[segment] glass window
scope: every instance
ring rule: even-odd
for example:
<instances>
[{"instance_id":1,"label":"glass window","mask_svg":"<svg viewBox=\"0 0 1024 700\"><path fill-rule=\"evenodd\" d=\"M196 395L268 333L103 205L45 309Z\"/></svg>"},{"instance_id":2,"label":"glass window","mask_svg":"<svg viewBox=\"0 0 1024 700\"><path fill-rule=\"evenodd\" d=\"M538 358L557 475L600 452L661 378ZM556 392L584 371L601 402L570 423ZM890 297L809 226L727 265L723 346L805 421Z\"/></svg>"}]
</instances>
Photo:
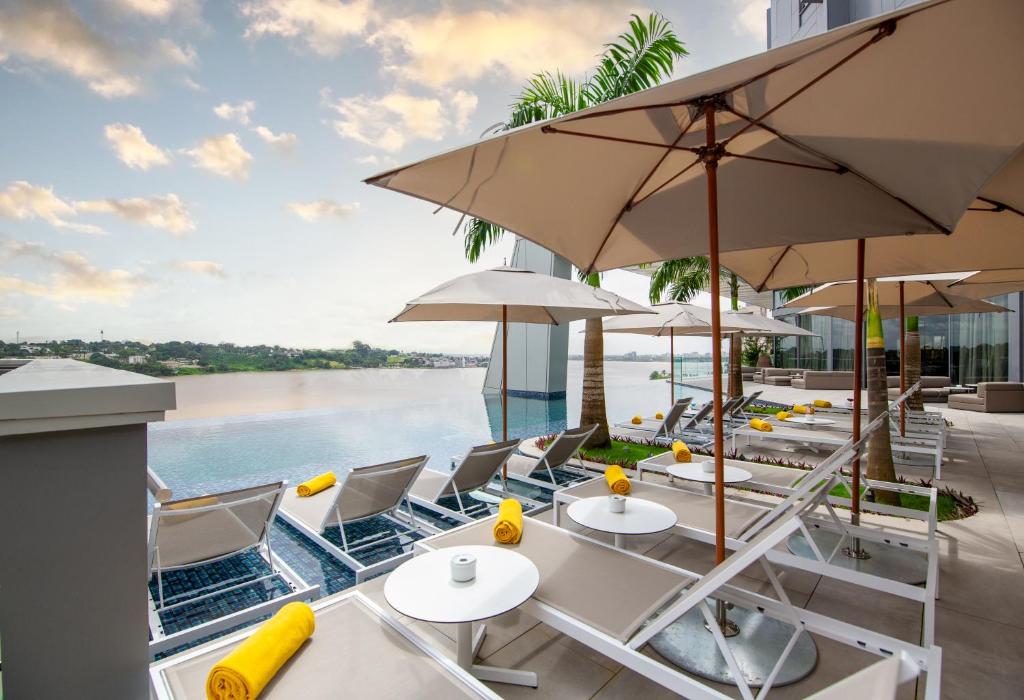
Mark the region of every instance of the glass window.
<instances>
[{"instance_id":1,"label":"glass window","mask_svg":"<svg viewBox=\"0 0 1024 700\"><path fill-rule=\"evenodd\" d=\"M853 371L853 363L855 339L854 334L855 330L854 323L848 320L839 318L831 318L831 342L832 366L834 371Z\"/></svg>"},{"instance_id":2,"label":"glass window","mask_svg":"<svg viewBox=\"0 0 1024 700\"><path fill-rule=\"evenodd\" d=\"M1009 313L990 313L986 314L965 314L950 316L949 349L952 381L956 384L972 384L984 381L1006 381L1008 377ZM994 303L1007 306L1009 298L1007 294L989 299ZM924 334L922 330L922 347L924 344ZM922 350L922 363L925 354Z\"/></svg>"},{"instance_id":3,"label":"glass window","mask_svg":"<svg viewBox=\"0 0 1024 700\"><path fill-rule=\"evenodd\" d=\"M778 319L789 323L793 323L803 329L812 331L816 336L783 337L777 339L775 346L775 356L774 363L776 367L821 370L827 369L827 355L824 343L828 333L830 317L811 315L793 315Z\"/></svg>"}]
</instances>

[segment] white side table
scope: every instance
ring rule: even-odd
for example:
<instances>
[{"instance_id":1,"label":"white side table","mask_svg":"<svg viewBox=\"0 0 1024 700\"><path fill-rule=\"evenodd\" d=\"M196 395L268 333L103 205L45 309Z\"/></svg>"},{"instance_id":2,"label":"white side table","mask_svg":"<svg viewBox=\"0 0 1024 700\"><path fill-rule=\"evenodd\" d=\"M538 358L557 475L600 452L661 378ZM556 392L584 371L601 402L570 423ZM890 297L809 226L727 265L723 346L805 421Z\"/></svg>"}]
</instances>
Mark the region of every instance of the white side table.
<instances>
[{"instance_id":1,"label":"white side table","mask_svg":"<svg viewBox=\"0 0 1024 700\"><path fill-rule=\"evenodd\" d=\"M670 466L666 469L671 476L690 481L702 482L705 494L709 495L713 494L713 485L715 481L715 472L705 472L703 468L704 462L693 462L689 463L678 463ZM732 484L747 481L753 477L752 473L744 469L724 464L723 479L724 484Z\"/></svg>"},{"instance_id":2,"label":"white side table","mask_svg":"<svg viewBox=\"0 0 1024 700\"><path fill-rule=\"evenodd\" d=\"M667 530L675 526L678 521L676 514L670 509L660 504L640 498L627 497L624 513L614 513L609 508L609 500L607 496L598 496L575 501L567 507L566 513L574 521L587 528L614 534L616 547L623 549L626 535L651 534Z\"/></svg>"},{"instance_id":3,"label":"white side table","mask_svg":"<svg viewBox=\"0 0 1024 700\"><path fill-rule=\"evenodd\" d=\"M385 599L395 610L414 619L435 623L456 625L457 664L482 680L533 687L537 687L537 676L533 672L479 665L473 663L486 634L486 628L482 624L474 637L472 622L494 617L513 610L531 597L539 585L539 570L527 557L500 546L473 545L444 548L413 557L389 574L384 587ZM456 582L451 579L450 559L457 554L472 554L476 559L476 579L468 582Z\"/></svg>"}]
</instances>

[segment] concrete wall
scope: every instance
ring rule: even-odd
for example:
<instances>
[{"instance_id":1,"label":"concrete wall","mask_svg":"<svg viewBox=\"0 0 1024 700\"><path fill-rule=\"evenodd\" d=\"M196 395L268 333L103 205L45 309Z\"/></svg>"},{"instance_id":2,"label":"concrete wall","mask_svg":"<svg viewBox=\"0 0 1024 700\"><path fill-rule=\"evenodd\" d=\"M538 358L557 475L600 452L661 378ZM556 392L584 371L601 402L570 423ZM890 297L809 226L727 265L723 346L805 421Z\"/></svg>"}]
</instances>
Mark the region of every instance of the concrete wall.
<instances>
[{"instance_id":1,"label":"concrete wall","mask_svg":"<svg viewBox=\"0 0 1024 700\"><path fill-rule=\"evenodd\" d=\"M3 663L3 697L9 700L64 697L122 699L148 698L148 637L146 592L146 424L0 437L0 641Z\"/></svg>"},{"instance_id":2,"label":"concrete wall","mask_svg":"<svg viewBox=\"0 0 1024 700\"><path fill-rule=\"evenodd\" d=\"M509 324L508 344L509 358L508 386L510 395L537 398L564 398L566 387L569 325L555 326L535 324ZM566 260L529 241L517 238L510 266L570 280L572 273L571 264ZM501 387L502 369L501 328L499 323L493 340L489 366L484 385L484 393L500 392Z\"/></svg>"}]
</instances>

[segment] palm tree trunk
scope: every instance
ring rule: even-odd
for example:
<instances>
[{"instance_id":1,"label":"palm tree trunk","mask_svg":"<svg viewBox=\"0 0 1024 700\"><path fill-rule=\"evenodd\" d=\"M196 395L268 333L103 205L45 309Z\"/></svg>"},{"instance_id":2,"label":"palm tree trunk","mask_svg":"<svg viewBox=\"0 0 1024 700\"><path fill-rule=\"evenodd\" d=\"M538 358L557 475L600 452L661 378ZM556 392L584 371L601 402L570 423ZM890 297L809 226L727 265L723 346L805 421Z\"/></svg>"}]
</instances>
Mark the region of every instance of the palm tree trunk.
<instances>
[{"instance_id":1,"label":"palm tree trunk","mask_svg":"<svg viewBox=\"0 0 1024 700\"><path fill-rule=\"evenodd\" d=\"M742 368L742 337L737 334L730 334L729 341L729 362L728 385L728 394L730 398L743 395ZM735 274L730 273L729 281L731 306L732 311L738 310L738 279Z\"/></svg>"},{"instance_id":2,"label":"palm tree trunk","mask_svg":"<svg viewBox=\"0 0 1024 700\"><path fill-rule=\"evenodd\" d=\"M920 381L921 373L921 361L919 324L917 316L907 316L906 321L905 340L906 362L906 383L909 387ZM921 391L917 390L909 397L906 403L908 410L920 411L924 410Z\"/></svg>"},{"instance_id":3,"label":"palm tree trunk","mask_svg":"<svg viewBox=\"0 0 1024 700\"><path fill-rule=\"evenodd\" d=\"M587 443L587 447L602 447L610 445L610 439L605 400L603 362L603 323L601 319L587 319L585 327L584 356L584 371L582 392L580 426L598 424L597 428Z\"/></svg>"},{"instance_id":4,"label":"palm tree trunk","mask_svg":"<svg viewBox=\"0 0 1024 700\"><path fill-rule=\"evenodd\" d=\"M888 409L888 401L885 349L881 317L879 309L877 280L870 278L867 282L867 295L868 299L866 353L867 371L868 417L869 423ZM868 456L868 479L896 482L896 478L891 449L890 432L887 424L873 433L870 440ZM876 491L874 495L877 502L889 505L900 505L899 493L890 491Z\"/></svg>"}]
</instances>

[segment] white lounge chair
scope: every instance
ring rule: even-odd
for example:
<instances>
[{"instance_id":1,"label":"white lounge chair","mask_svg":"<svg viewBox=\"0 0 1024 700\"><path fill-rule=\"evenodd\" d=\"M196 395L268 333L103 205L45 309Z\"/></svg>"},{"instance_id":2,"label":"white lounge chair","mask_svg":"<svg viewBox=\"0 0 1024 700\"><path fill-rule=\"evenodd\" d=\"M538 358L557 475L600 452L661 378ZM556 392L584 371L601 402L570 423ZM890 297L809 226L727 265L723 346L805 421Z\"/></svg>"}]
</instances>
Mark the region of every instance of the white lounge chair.
<instances>
[{"instance_id":1,"label":"white lounge chair","mask_svg":"<svg viewBox=\"0 0 1024 700\"><path fill-rule=\"evenodd\" d=\"M284 494L279 516L355 571L357 583L396 566L410 556L409 550L369 564L362 563L359 557L369 550L377 550L386 543L397 541L401 550L401 540L435 532L427 523L417 521L410 506L407 511L400 510L404 501L407 505L410 488L428 460L427 455L375 465L357 468L345 474L342 479L327 489L308 497L299 497L294 487ZM384 527L376 532L359 535L356 540L350 541L345 526L381 516ZM338 532L337 539L326 537L327 532Z\"/></svg>"},{"instance_id":2,"label":"white lounge chair","mask_svg":"<svg viewBox=\"0 0 1024 700\"><path fill-rule=\"evenodd\" d=\"M461 460L453 461L453 470L445 473L423 468L410 489L410 496L412 503L461 522L468 522L489 512L496 502L510 494L494 487L492 482L520 445L520 440L515 439L500 443L493 443L472 447ZM529 501L534 506L540 505Z\"/></svg>"},{"instance_id":3,"label":"white lounge chair","mask_svg":"<svg viewBox=\"0 0 1024 700\"><path fill-rule=\"evenodd\" d=\"M554 490L585 479L595 478L582 465L579 455L581 449L597 428L595 424L566 430L558 434L539 457L535 458L520 454L513 455L507 462L507 473L509 478L548 490ZM556 469L570 476L559 479L555 474Z\"/></svg>"},{"instance_id":4,"label":"white lounge chair","mask_svg":"<svg viewBox=\"0 0 1024 700\"><path fill-rule=\"evenodd\" d=\"M815 558L809 559L781 551L772 551L768 556L773 562L909 599L922 604L924 611L922 638L927 646L933 642L938 570L938 546L932 530L929 536L923 537L887 528L854 526L838 518L829 500L828 491L844 482L840 475L840 468L862 454L873 431L883 429L887 416L880 416L868 426L860 441L853 443L852 439L812 470L804 472L804 477L783 500L772 507L731 499L725 499L726 547L739 549L779 520L798 512L799 528L811 546ZM845 544L855 538L916 552L924 557L926 565L925 583L922 587L848 569L831 563ZM713 497L647 482L633 481L631 495L659 503L673 510L679 518L675 529L689 538L713 544L715 540L715 505ZM566 489L555 494L554 520L557 525L560 517L559 504L568 504L578 499L609 494L605 484L593 482ZM810 530L815 528L826 529L840 534L840 540L831 553L822 553L812 541ZM825 515L815 512L820 507Z\"/></svg>"},{"instance_id":5,"label":"white lounge chair","mask_svg":"<svg viewBox=\"0 0 1024 700\"><path fill-rule=\"evenodd\" d=\"M149 520L148 549L149 572L156 585L149 586L150 654L155 655L272 612L290 601L316 599L320 586L309 586L272 553L269 536L270 528L286 488L285 481L258 486L155 504ZM218 562L250 551L259 557L258 563L238 575L233 567L220 572L213 566ZM225 615L217 615L224 600L243 589L251 594L235 595L236 599L250 598L261 602ZM165 590L169 574L174 580L173 591Z\"/></svg>"},{"instance_id":6,"label":"white lounge chair","mask_svg":"<svg viewBox=\"0 0 1024 700\"><path fill-rule=\"evenodd\" d=\"M499 696L392 617L360 592L353 590L313 604L316 631L279 672L259 697L263 700L289 699L325 700L343 697L376 698L478 698L482 700L501 700ZM150 667L151 684L157 700L203 700L207 698L205 683L211 668L256 631L251 628L206 645L174 656Z\"/></svg>"},{"instance_id":7,"label":"white lounge chair","mask_svg":"<svg viewBox=\"0 0 1024 700\"><path fill-rule=\"evenodd\" d=\"M549 626L669 690L685 697L724 700L733 697L642 651L650 640L691 610L699 609L710 625L716 644L739 683L741 697L752 700L755 693L745 682L731 649L716 624L707 598L711 597L760 612L794 626L792 642L778 659L757 697L767 696L797 637L806 631L879 656L903 653L928 674L925 699L939 699L941 654L939 647L922 647L793 606L766 555L800 528L795 510L760 533L704 576L655 560L633 554L532 518L525 519L522 540L510 548L529 558L539 568L540 582L535 594L519 609ZM416 548L424 551L470 545L494 545L491 519L487 519L417 542ZM765 569L777 599L744 590L732 584L751 564L759 564Z\"/></svg>"}]
</instances>

